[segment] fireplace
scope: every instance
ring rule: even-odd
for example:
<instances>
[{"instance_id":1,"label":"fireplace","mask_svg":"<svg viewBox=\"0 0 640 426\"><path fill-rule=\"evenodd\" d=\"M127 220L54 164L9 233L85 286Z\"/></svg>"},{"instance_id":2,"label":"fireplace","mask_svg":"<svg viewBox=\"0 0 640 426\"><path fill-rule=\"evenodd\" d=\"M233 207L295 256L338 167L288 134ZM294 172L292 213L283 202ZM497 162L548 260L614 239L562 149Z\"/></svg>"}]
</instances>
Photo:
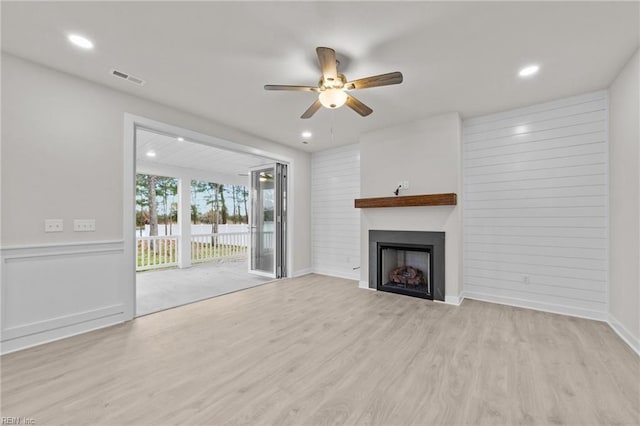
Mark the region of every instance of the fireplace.
<instances>
[{"instance_id":1,"label":"fireplace","mask_svg":"<svg viewBox=\"0 0 640 426\"><path fill-rule=\"evenodd\" d=\"M380 291L384 291L435 300L444 300L444 241L445 233L439 232L370 230L369 235L369 286Z\"/></svg>"},{"instance_id":2,"label":"fireplace","mask_svg":"<svg viewBox=\"0 0 640 426\"><path fill-rule=\"evenodd\" d=\"M378 245L378 266L377 271L379 275L377 281L378 290L410 295L424 298L433 299L433 294L431 289L432 281L431 273L432 269L431 262L431 246L383 243Z\"/></svg>"}]
</instances>

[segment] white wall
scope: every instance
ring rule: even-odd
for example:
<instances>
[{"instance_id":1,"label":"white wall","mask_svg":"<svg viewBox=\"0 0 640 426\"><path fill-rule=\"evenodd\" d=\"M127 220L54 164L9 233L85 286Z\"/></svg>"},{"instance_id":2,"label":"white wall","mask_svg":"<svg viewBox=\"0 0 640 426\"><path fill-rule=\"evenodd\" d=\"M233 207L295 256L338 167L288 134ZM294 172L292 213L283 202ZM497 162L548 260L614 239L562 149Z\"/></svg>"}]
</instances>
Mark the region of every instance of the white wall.
<instances>
[{"instance_id":1,"label":"white wall","mask_svg":"<svg viewBox=\"0 0 640 426\"><path fill-rule=\"evenodd\" d=\"M640 51L637 51L626 65L610 87L610 144L609 148L610 164L610 290L609 296L611 325L640 353L640 159Z\"/></svg>"},{"instance_id":2,"label":"white wall","mask_svg":"<svg viewBox=\"0 0 640 426\"><path fill-rule=\"evenodd\" d=\"M358 143L315 153L312 154L312 246L313 271L317 273L355 279L359 279L360 251L360 215L358 210L354 208L354 199L358 198L360 193L360 152Z\"/></svg>"},{"instance_id":3,"label":"white wall","mask_svg":"<svg viewBox=\"0 0 640 426\"><path fill-rule=\"evenodd\" d=\"M384 230L441 231L446 232L445 247L445 294L447 300L456 303L461 290L461 198L461 123L458 113L448 113L362 135L360 143L361 161L360 165L361 197L392 196L399 181L409 181L409 190L402 191L401 195L440 193L455 193L459 195L458 206L450 206L361 209L361 267L360 272L361 286L368 286L368 232L373 229Z\"/></svg>"},{"instance_id":4,"label":"white wall","mask_svg":"<svg viewBox=\"0 0 640 426\"><path fill-rule=\"evenodd\" d=\"M123 265L123 230L123 214L124 114L128 113L149 118L230 141L254 147L293 159L294 228L293 273L311 268L310 243L310 155L229 128L175 109L116 91L3 53L2 60L2 284L3 332L8 324L13 328L30 326L30 338L22 338L17 331L11 341L4 342L2 350L6 351L127 319L120 308L105 314L104 309L122 305L132 284L128 280L95 270L92 257L79 254L94 247L109 265ZM74 218L96 218L96 233L75 233L71 231ZM43 221L48 218L64 219L65 232L44 234ZM73 300L73 303L55 304L42 319L37 309L49 300ZM22 266L26 262L44 273L25 275ZM95 291L78 293L77 289L83 282ZM72 257L78 262L67 262Z\"/></svg>"},{"instance_id":5,"label":"white wall","mask_svg":"<svg viewBox=\"0 0 640 426\"><path fill-rule=\"evenodd\" d=\"M464 214L464 285L466 297L600 319L607 318L607 206L607 92L598 92L496 114L465 120L463 124Z\"/></svg>"}]
</instances>

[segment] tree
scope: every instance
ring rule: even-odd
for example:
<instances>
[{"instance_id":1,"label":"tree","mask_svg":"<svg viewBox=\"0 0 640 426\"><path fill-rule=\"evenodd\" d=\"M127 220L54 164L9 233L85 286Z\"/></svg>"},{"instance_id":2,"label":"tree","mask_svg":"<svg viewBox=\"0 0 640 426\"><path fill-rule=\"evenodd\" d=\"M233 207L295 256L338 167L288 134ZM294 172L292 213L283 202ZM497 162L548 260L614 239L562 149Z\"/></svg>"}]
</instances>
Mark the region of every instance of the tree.
<instances>
[{"instance_id":1,"label":"tree","mask_svg":"<svg viewBox=\"0 0 640 426\"><path fill-rule=\"evenodd\" d=\"M170 230L173 223L177 223L178 221L178 203L175 201L171 203L170 212Z\"/></svg>"},{"instance_id":2,"label":"tree","mask_svg":"<svg viewBox=\"0 0 640 426\"><path fill-rule=\"evenodd\" d=\"M171 205L170 197L172 198L176 196L178 183L176 178L156 176L156 182L157 186L156 191L158 196L162 197L163 213L163 220L165 228L165 235L170 235L172 232L172 228L169 223L171 213L169 209Z\"/></svg>"},{"instance_id":3,"label":"tree","mask_svg":"<svg viewBox=\"0 0 640 426\"><path fill-rule=\"evenodd\" d=\"M145 208L149 208L148 175L138 174L136 176L136 204L137 208L136 221L136 225L140 230L140 236L142 236L143 231L146 219L148 221L148 212L145 212Z\"/></svg>"},{"instance_id":4,"label":"tree","mask_svg":"<svg viewBox=\"0 0 640 426\"><path fill-rule=\"evenodd\" d=\"M240 191L238 191L244 206L245 218L245 223L249 224L249 218L247 204L248 197L249 193L246 187L242 186L239 186L238 189Z\"/></svg>"},{"instance_id":5,"label":"tree","mask_svg":"<svg viewBox=\"0 0 640 426\"><path fill-rule=\"evenodd\" d=\"M198 221L199 217L199 212L196 204L191 204L191 222L195 224Z\"/></svg>"},{"instance_id":6,"label":"tree","mask_svg":"<svg viewBox=\"0 0 640 426\"><path fill-rule=\"evenodd\" d=\"M205 198L207 204L211 206L209 213L209 220L212 226L212 234L218 234L219 212L219 184L211 182L204 182L204 187L206 188L207 194ZM212 244L215 244L215 239L216 238L212 237Z\"/></svg>"},{"instance_id":7,"label":"tree","mask_svg":"<svg viewBox=\"0 0 640 426\"><path fill-rule=\"evenodd\" d=\"M231 193L233 206L233 215L232 215L234 223L236 223L240 222L239 217L238 199L237 194L237 186L233 185L232 185L230 193Z\"/></svg>"},{"instance_id":8,"label":"tree","mask_svg":"<svg viewBox=\"0 0 640 426\"><path fill-rule=\"evenodd\" d=\"M147 175L149 214L150 229L149 236L158 236L158 222L157 211L156 188L156 176L151 175ZM150 248L153 249L154 247L153 240L150 240Z\"/></svg>"},{"instance_id":9,"label":"tree","mask_svg":"<svg viewBox=\"0 0 640 426\"><path fill-rule=\"evenodd\" d=\"M201 181L191 180L191 194L192 198L191 202L192 220L193 223L197 223L201 221L201 217L200 213L198 209L199 201L199 194L205 193L207 189L206 183Z\"/></svg>"},{"instance_id":10,"label":"tree","mask_svg":"<svg viewBox=\"0 0 640 426\"><path fill-rule=\"evenodd\" d=\"M244 204L244 209L245 215L247 210L247 204L248 190L243 186L237 185L233 185L230 190L226 192L231 195L233 206L233 215L232 215L234 223L245 223L245 218L241 205Z\"/></svg>"},{"instance_id":11,"label":"tree","mask_svg":"<svg viewBox=\"0 0 640 426\"><path fill-rule=\"evenodd\" d=\"M220 211L221 219L222 223L225 224L227 223L228 214L228 210L226 204L224 196L224 187L222 184L218 184L218 189L220 196L220 203L221 207Z\"/></svg>"}]
</instances>

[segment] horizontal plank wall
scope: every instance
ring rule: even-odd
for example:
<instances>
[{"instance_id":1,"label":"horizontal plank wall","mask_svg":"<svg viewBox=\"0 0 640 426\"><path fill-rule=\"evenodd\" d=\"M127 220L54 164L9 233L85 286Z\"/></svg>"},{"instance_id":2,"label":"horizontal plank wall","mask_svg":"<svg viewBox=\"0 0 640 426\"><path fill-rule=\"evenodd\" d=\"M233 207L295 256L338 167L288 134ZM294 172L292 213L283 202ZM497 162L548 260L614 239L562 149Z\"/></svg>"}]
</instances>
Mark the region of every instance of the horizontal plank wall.
<instances>
[{"instance_id":1,"label":"horizontal plank wall","mask_svg":"<svg viewBox=\"0 0 640 426\"><path fill-rule=\"evenodd\" d=\"M312 154L312 250L313 268L316 273L338 276L347 278L358 279L360 274L358 269L360 261L360 211L354 207L354 200L360 196L360 156L359 145L355 144L318 152Z\"/></svg>"},{"instance_id":2,"label":"horizontal plank wall","mask_svg":"<svg viewBox=\"0 0 640 426\"><path fill-rule=\"evenodd\" d=\"M606 92L597 92L493 115L469 119L463 122L464 228L464 297L503 303L604 320L608 311L608 127L608 101Z\"/></svg>"}]
</instances>

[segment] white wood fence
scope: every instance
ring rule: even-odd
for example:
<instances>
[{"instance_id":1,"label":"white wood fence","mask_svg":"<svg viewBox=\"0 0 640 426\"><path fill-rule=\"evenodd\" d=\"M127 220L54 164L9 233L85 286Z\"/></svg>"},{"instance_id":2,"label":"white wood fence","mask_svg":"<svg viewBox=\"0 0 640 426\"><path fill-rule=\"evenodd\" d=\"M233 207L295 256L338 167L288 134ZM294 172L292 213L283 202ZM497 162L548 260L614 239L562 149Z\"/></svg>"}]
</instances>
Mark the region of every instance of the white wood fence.
<instances>
[{"instance_id":1,"label":"white wood fence","mask_svg":"<svg viewBox=\"0 0 640 426\"><path fill-rule=\"evenodd\" d=\"M178 262L178 236L152 236L148 237L137 237L137 241L136 245L137 255L136 271L140 271L177 266Z\"/></svg>"},{"instance_id":2,"label":"white wood fence","mask_svg":"<svg viewBox=\"0 0 640 426\"><path fill-rule=\"evenodd\" d=\"M241 233L219 233L199 234L191 236L191 259L193 263L199 263L230 258L241 258L246 256L249 245L249 232L243 232Z\"/></svg>"},{"instance_id":3,"label":"white wood fence","mask_svg":"<svg viewBox=\"0 0 640 426\"><path fill-rule=\"evenodd\" d=\"M237 233L219 233L197 234L191 236L191 263L202 263L233 258L240 259L247 255L249 244L249 232L239 232ZM172 236L157 236L137 237L137 258L136 271L142 271L161 268L174 267L178 265L180 235ZM267 240L272 241L272 236L267 234Z\"/></svg>"}]
</instances>

